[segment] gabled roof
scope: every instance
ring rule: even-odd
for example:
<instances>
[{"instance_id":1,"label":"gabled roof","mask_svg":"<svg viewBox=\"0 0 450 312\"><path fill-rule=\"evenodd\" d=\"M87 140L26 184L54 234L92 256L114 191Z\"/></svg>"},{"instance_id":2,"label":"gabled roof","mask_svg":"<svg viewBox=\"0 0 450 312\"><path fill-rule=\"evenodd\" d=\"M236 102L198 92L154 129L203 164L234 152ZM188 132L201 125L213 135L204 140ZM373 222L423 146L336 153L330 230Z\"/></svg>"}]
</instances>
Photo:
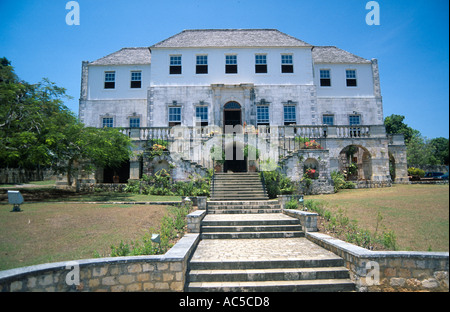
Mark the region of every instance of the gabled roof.
<instances>
[{"instance_id":1,"label":"gabled roof","mask_svg":"<svg viewBox=\"0 0 450 312\"><path fill-rule=\"evenodd\" d=\"M312 50L312 56L314 63L351 63L362 64L371 63L371 61L355 55L351 53L333 46L314 46Z\"/></svg>"},{"instance_id":2,"label":"gabled roof","mask_svg":"<svg viewBox=\"0 0 450 312\"><path fill-rule=\"evenodd\" d=\"M184 48L217 47L312 47L309 44L279 31L275 29L199 29L197 30L185 30L150 47L153 48Z\"/></svg>"},{"instance_id":3,"label":"gabled roof","mask_svg":"<svg viewBox=\"0 0 450 312\"><path fill-rule=\"evenodd\" d=\"M123 48L120 50L90 63L90 65L146 65L151 63L151 54L149 48L145 47L137 47L133 48Z\"/></svg>"}]
</instances>

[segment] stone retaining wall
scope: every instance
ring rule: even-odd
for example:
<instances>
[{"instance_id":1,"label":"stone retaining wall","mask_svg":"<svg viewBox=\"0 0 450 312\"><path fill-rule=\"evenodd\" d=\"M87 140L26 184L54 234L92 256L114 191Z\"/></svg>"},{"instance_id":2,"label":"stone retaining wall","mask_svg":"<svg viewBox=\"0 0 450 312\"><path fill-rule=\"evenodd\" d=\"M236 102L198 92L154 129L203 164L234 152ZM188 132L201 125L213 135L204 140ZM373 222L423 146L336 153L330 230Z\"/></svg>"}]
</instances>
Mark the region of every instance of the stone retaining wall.
<instances>
[{"instance_id":1,"label":"stone retaining wall","mask_svg":"<svg viewBox=\"0 0 450 312\"><path fill-rule=\"evenodd\" d=\"M318 233L306 233L307 238L322 247L342 257L351 273L351 278L356 284L357 290L362 291L449 291L449 279L448 275L449 267L449 252L417 252L395 251L371 251L340 240L324 234Z\"/></svg>"},{"instance_id":2,"label":"stone retaining wall","mask_svg":"<svg viewBox=\"0 0 450 312\"><path fill-rule=\"evenodd\" d=\"M91 292L139 291L180 292L184 290L188 258L195 248L199 240L199 234L186 234L179 242L164 255L102 258L45 264L9 270L0 271L0 292L23 292L27 291L50 292L84 291Z\"/></svg>"}]
</instances>

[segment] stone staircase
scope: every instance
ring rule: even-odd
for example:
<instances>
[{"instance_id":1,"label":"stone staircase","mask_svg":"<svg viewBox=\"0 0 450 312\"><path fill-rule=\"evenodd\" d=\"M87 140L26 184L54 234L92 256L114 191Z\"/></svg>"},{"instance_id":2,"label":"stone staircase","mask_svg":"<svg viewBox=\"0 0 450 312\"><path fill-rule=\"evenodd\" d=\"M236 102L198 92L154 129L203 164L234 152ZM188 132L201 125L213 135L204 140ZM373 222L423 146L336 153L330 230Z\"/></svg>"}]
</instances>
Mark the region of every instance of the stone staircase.
<instances>
[{"instance_id":1,"label":"stone staircase","mask_svg":"<svg viewBox=\"0 0 450 312\"><path fill-rule=\"evenodd\" d=\"M354 283L350 280L348 271L343 265L343 259L334 259L294 260L241 261L239 262L233 261L212 261L208 262L202 261L191 261L190 266L188 291L195 292L208 291L225 292L281 292L294 291L298 292L302 291L311 292L323 291L327 292L348 291L353 291L355 287Z\"/></svg>"},{"instance_id":2,"label":"stone staircase","mask_svg":"<svg viewBox=\"0 0 450 312\"><path fill-rule=\"evenodd\" d=\"M280 213L276 214L269 214L265 213L260 215L248 214L218 215L207 215L202 222L201 229L201 239L251 239L274 238L305 237L299 220Z\"/></svg>"},{"instance_id":3,"label":"stone staircase","mask_svg":"<svg viewBox=\"0 0 450 312\"><path fill-rule=\"evenodd\" d=\"M211 184L211 201L240 201L269 200L260 178L259 173L255 172L253 173L216 173Z\"/></svg>"},{"instance_id":4,"label":"stone staircase","mask_svg":"<svg viewBox=\"0 0 450 312\"><path fill-rule=\"evenodd\" d=\"M201 223L201 240L189 262L186 291L197 292L205 291L232 292L244 292L328 291L353 291L356 287L351 280L342 258L326 250L307 240L299 220L283 214L277 201L268 200L258 174L248 173L215 174L215 187L211 201L207 201L207 213Z\"/></svg>"}]
</instances>

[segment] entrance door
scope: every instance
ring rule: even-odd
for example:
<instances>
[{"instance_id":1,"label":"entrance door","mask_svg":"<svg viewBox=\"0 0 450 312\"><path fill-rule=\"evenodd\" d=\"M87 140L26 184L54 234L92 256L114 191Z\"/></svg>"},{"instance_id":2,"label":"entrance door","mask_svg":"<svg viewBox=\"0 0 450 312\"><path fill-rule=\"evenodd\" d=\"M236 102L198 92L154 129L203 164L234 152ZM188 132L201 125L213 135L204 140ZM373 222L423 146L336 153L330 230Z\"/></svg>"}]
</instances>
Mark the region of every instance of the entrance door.
<instances>
[{"instance_id":1,"label":"entrance door","mask_svg":"<svg viewBox=\"0 0 450 312\"><path fill-rule=\"evenodd\" d=\"M235 102L228 102L224 107L224 129L226 125L237 126L235 125L240 125L242 124L241 119L241 107L239 103Z\"/></svg>"},{"instance_id":2,"label":"entrance door","mask_svg":"<svg viewBox=\"0 0 450 312\"><path fill-rule=\"evenodd\" d=\"M224 107L224 133L228 133L227 132L226 126L233 126L242 125L242 113L240 104L236 102L228 102ZM243 148L243 145L238 143L234 142L232 146L226 147L224 148L233 148L233 160L225 160L224 167L224 172L230 171L235 172L247 172L247 163L246 159L242 160L237 160L237 148ZM242 127L237 127L233 129L235 132L242 133Z\"/></svg>"}]
</instances>

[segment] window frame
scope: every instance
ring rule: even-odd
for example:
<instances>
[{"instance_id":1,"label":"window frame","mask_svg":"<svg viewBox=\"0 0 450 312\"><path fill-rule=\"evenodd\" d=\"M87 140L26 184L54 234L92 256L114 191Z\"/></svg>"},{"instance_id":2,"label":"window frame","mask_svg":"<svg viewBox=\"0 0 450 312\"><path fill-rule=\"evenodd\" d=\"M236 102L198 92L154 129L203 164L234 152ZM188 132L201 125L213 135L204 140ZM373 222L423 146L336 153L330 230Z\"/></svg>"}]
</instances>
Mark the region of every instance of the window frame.
<instances>
[{"instance_id":1,"label":"window frame","mask_svg":"<svg viewBox=\"0 0 450 312\"><path fill-rule=\"evenodd\" d=\"M332 114L324 114L322 117L322 123L323 125L334 126L334 115ZM326 121L326 119L329 119L327 118L331 119L331 123Z\"/></svg>"},{"instance_id":2,"label":"window frame","mask_svg":"<svg viewBox=\"0 0 450 312\"><path fill-rule=\"evenodd\" d=\"M346 87L356 87L358 86L357 81L357 70L355 69L346 69ZM349 78L349 73L352 72L355 74L350 77Z\"/></svg>"},{"instance_id":3,"label":"window frame","mask_svg":"<svg viewBox=\"0 0 450 312\"><path fill-rule=\"evenodd\" d=\"M320 87L331 87L331 70L329 69L319 69L319 81ZM326 73L327 71L328 77L322 77L322 73Z\"/></svg>"},{"instance_id":4,"label":"window frame","mask_svg":"<svg viewBox=\"0 0 450 312\"><path fill-rule=\"evenodd\" d=\"M181 125L182 117L181 119L182 114L181 110L181 106L169 106L168 109L168 119L169 127L177 125ZM179 113L174 114L170 111L174 109L180 110L179 111ZM179 118L174 119L170 117L174 117L175 116L179 116Z\"/></svg>"},{"instance_id":5,"label":"window frame","mask_svg":"<svg viewBox=\"0 0 450 312\"><path fill-rule=\"evenodd\" d=\"M351 114L353 115L349 115L349 125L352 126L360 126L361 124L361 115L359 114ZM353 118L357 118L358 119L358 123L351 122Z\"/></svg>"},{"instance_id":6,"label":"window frame","mask_svg":"<svg viewBox=\"0 0 450 312\"><path fill-rule=\"evenodd\" d=\"M114 126L114 117L102 117L102 128L113 128Z\"/></svg>"},{"instance_id":7,"label":"window frame","mask_svg":"<svg viewBox=\"0 0 450 312\"><path fill-rule=\"evenodd\" d=\"M172 75L181 75L182 73L182 55L178 54L173 54L175 55L169 55L169 74Z\"/></svg>"},{"instance_id":8,"label":"window frame","mask_svg":"<svg viewBox=\"0 0 450 312\"><path fill-rule=\"evenodd\" d=\"M131 77L130 78L130 88L133 89L141 89L142 87L142 71L138 70L134 70L130 72ZM139 74L139 80L136 80L133 76L133 74Z\"/></svg>"},{"instance_id":9,"label":"window frame","mask_svg":"<svg viewBox=\"0 0 450 312\"><path fill-rule=\"evenodd\" d=\"M200 55L196 55L196 74L208 74L208 55L202 54L198 54Z\"/></svg>"},{"instance_id":10,"label":"window frame","mask_svg":"<svg viewBox=\"0 0 450 312\"><path fill-rule=\"evenodd\" d=\"M281 54L281 73L291 74L294 73L294 69L293 54ZM283 58L289 57L291 58L285 59Z\"/></svg>"},{"instance_id":11,"label":"window frame","mask_svg":"<svg viewBox=\"0 0 450 312\"><path fill-rule=\"evenodd\" d=\"M196 122L199 120L202 127L204 126L208 126L209 112L208 106L200 105L199 106L195 106L195 110ZM202 110L204 111L199 111Z\"/></svg>"},{"instance_id":12,"label":"window frame","mask_svg":"<svg viewBox=\"0 0 450 312\"><path fill-rule=\"evenodd\" d=\"M260 53L256 53L258 54L255 54L255 74L266 74L268 73L267 58L267 54Z\"/></svg>"},{"instance_id":13,"label":"window frame","mask_svg":"<svg viewBox=\"0 0 450 312\"><path fill-rule=\"evenodd\" d=\"M116 73L116 71L104 71L104 89L115 89Z\"/></svg>"},{"instance_id":14,"label":"window frame","mask_svg":"<svg viewBox=\"0 0 450 312\"><path fill-rule=\"evenodd\" d=\"M284 105L283 110L283 115L284 125L289 125L296 124L297 120L296 119L296 106L294 105ZM289 108L293 108L293 112L287 112L286 109ZM293 115L294 117L289 119L285 117L288 115L287 114L292 116Z\"/></svg>"},{"instance_id":15,"label":"window frame","mask_svg":"<svg viewBox=\"0 0 450 312\"><path fill-rule=\"evenodd\" d=\"M229 55L225 55L225 74L237 74L238 72L237 58L237 54L227 54ZM235 59L230 59L233 58Z\"/></svg>"},{"instance_id":16,"label":"window frame","mask_svg":"<svg viewBox=\"0 0 450 312\"><path fill-rule=\"evenodd\" d=\"M140 128L140 119L142 118L138 117L136 117L134 116L129 118L129 127L132 128ZM137 124L136 122L137 120Z\"/></svg>"},{"instance_id":17,"label":"window frame","mask_svg":"<svg viewBox=\"0 0 450 312\"><path fill-rule=\"evenodd\" d=\"M257 125L270 125L270 109L268 105L257 105L257 112L256 116L257 121ZM263 114L264 118L267 113L267 119L263 118L260 119L261 114L262 116ZM263 111L260 111L260 109L264 109L264 113Z\"/></svg>"}]
</instances>

